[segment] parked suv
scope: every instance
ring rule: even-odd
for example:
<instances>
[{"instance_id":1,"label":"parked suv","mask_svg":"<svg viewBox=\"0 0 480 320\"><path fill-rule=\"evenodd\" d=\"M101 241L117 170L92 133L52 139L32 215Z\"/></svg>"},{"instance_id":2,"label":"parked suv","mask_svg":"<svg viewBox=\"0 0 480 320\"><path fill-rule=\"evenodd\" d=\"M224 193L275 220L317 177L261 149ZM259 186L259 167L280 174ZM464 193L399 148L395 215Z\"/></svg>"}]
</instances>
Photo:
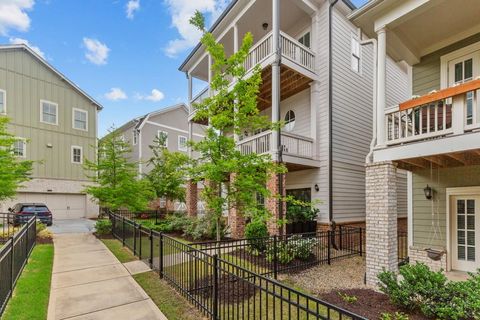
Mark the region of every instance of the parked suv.
<instances>
[{"instance_id":1,"label":"parked suv","mask_svg":"<svg viewBox=\"0 0 480 320\"><path fill-rule=\"evenodd\" d=\"M48 226L52 226L52 213L45 204L41 203L17 203L13 208L9 208L9 211L14 215L11 222L15 225L26 223L31 217L36 216L38 220Z\"/></svg>"}]
</instances>

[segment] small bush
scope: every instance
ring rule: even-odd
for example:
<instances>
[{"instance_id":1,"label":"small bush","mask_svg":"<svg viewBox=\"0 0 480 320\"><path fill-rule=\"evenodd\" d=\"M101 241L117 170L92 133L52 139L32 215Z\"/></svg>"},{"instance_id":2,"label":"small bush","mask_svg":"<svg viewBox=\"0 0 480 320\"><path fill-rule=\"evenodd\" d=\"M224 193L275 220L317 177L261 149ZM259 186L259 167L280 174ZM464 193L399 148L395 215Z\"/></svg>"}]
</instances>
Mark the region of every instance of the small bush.
<instances>
[{"instance_id":1,"label":"small bush","mask_svg":"<svg viewBox=\"0 0 480 320\"><path fill-rule=\"evenodd\" d=\"M338 293L338 294L342 299L344 301L347 303L352 304L357 302L358 300L359 299L355 296L351 296L345 293L339 292Z\"/></svg>"},{"instance_id":2,"label":"small bush","mask_svg":"<svg viewBox=\"0 0 480 320\"><path fill-rule=\"evenodd\" d=\"M216 233L217 223L208 217L205 216L200 218L190 218L190 224L186 225L183 231L185 236L188 236L195 240L204 239L216 239L217 235ZM220 218L220 238L224 238L226 233L226 225L224 220Z\"/></svg>"},{"instance_id":3,"label":"small bush","mask_svg":"<svg viewBox=\"0 0 480 320\"><path fill-rule=\"evenodd\" d=\"M36 224L36 232L37 234L46 229L47 227L44 223L37 221Z\"/></svg>"},{"instance_id":4,"label":"small bush","mask_svg":"<svg viewBox=\"0 0 480 320\"><path fill-rule=\"evenodd\" d=\"M283 241L278 241L277 244L276 250L277 256L277 261L281 263L282 264L288 264L294 260L295 259L295 255L291 245ZM274 261L275 257L275 248L274 243L269 243L266 250L266 259L269 263L270 262Z\"/></svg>"},{"instance_id":5,"label":"small bush","mask_svg":"<svg viewBox=\"0 0 480 320\"><path fill-rule=\"evenodd\" d=\"M299 235L295 235L291 237L290 237L288 241L294 253L295 257L302 260L307 260L313 254L313 250L314 248L317 244L317 240L314 238L304 238Z\"/></svg>"},{"instance_id":6,"label":"small bush","mask_svg":"<svg viewBox=\"0 0 480 320\"><path fill-rule=\"evenodd\" d=\"M392 314L390 313L382 313L380 320L409 320L409 317L405 314L401 312L396 312Z\"/></svg>"},{"instance_id":7,"label":"small bush","mask_svg":"<svg viewBox=\"0 0 480 320\"><path fill-rule=\"evenodd\" d=\"M99 235L107 235L111 234L112 230L112 224L110 220L108 219L100 219L98 220L97 220L95 225L96 233Z\"/></svg>"},{"instance_id":8,"label":"small bush","mask_svg":"<svg viewBox=\"0 0 480 320\"><path fill-rule=\"evenodd\" d=\"M245 236L249 245L249 249L254 252L261 252L265 251L266 247L266 239L269 235L267 226L265 222L260 220L254 220L246 225L245 230Z\"/></svg>"}]
</instances>

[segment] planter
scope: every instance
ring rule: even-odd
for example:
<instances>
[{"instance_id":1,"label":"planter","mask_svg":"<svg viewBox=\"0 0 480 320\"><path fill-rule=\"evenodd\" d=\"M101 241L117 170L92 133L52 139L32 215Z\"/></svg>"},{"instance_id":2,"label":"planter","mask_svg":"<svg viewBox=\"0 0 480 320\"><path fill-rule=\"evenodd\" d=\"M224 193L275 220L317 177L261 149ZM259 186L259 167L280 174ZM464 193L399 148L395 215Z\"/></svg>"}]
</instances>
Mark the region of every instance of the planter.
<instances>
[{"instance_id":1,"label":"planter","mask_svg":"<svg viewBox=\"0 0 480 320\"><path fill-rule=\"evenodd\" d=\"M312 233L316 232L317 225L317 221L307 221L303 222L295 222L286 224L286 234L293 234L308 233Z\"/></svg>"},{"instance_id":2,"label":"planter","mask_svg":"<svg viewBox=\"0 0 480 320\"><path fill-rule=\"evenodd\" d=\"M435 261L439 261L445 253L445 251L428 248L429 249L425 249L426 253L427 251L427 255L431 260Z\"/></svg>"}]
</instances>

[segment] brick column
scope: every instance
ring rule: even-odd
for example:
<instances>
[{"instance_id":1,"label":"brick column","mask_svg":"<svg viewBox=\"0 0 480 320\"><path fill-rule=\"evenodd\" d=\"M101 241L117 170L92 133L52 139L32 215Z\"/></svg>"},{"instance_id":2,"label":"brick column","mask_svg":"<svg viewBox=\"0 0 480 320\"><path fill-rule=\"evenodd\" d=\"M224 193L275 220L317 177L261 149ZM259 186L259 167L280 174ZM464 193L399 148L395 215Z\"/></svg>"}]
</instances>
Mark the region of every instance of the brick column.
<instances>
[{"instance_id":1,"label":"brick column","mask_svg":"<svg viewBox=\"0 0 480 320\"><path fill-rule=\"evenodd\" d=\"M286 173L282 174L283 180L283 188L282 192L279 191L278 186L278 174L270 174L266 184L266 186L270 193L274 197L270 197L265 200L265 204L266 208L272 215L271 219L267 223L267 225L270 235L279 235L281 230L278 226L277 222L280 217L280 212L278 206L278 200L277 195L281 194L286 197L286 187L285 189L286 181ZM284 201L283 206L283 212L282 217L285 218L286 214L286 204Z\"/></svg>"},{"instance_id":2,"label":"brick column","mask_svg":"<svg viewBox=\"0 0 480 320\"><path fill-rule=\"evenodd\" d=\"M396 176L397 170L396 165L391 162L379 162L366 165L366 276L367 284L376 288L378 281L377 274L381 272L384 268L390 271L398 271L397 226L397 201Z\"/></svg>"},{"instance_id":3,"label":"brick column","mask_svg":"<svg viewBox=\"0 0 480 320\"><path fill-rule=\"evenodd\" d=\"M239 239L244 237L245 227L245 219L242 212L241 208L237 205L233 205L229 207L228 218L228 224L230 229L231 237L235 239ZM235 173L230 174L230 183L234 182L235 177Z\"/></svg>"},{"instance_id":4,"label":"brick column","mask_svg":"<svg viewBox=\"0 0 480 320\"><path fill-rule=\"evenodd\" d=\"M189 217L196 217L197 215L198 190L197 183L193 182L192 180L188 180L186 184L186 201L187 213Z\"/></svg>"}]
</instances>

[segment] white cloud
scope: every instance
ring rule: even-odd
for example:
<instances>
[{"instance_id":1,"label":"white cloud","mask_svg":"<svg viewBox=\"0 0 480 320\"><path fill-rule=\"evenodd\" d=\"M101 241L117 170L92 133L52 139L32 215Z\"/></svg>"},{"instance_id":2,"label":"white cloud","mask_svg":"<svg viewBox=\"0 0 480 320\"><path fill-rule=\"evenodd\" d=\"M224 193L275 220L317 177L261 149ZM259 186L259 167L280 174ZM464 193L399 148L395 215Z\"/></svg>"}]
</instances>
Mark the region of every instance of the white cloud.
<instances>
[{"instance_id":1,"label":"white cloud","mask_svg":"<svg viewBox=\"0 0 480 320\"><path fill-rule=\"evenodd\" d=\"M164 99L165 98L165 94L161 91L157 89L152 89L151 93L148 95L143 95L137 94L136 97L137 99L142 100L147 100L151 101L158 102Z\"/></svg>"},{"instance_id":2,"label":"white cloud","mask_svg":"<svg viewBox=\"0 0 480 320\"><path fill-rule=\"evenodd\" d=\"M106 64L110 49L103 43L96 39L88 38L83 38L83 43L87 50L85 56L89 61L97 65L102 65Z\"/></svg>"},{"instance_id":3,"label":"white cloud","mask_svg":"<svg viewBox=\"0 0 480 320\"><path fill-rule=\"evenodd\" d=\"M0 35L6 36L9 30L13 29L24 32L29 30L31 20L26 12L34 7L34 0L0 0Z\"/></svg>"},{"instance_id":4,"label":"white cloud","mask_svg":"<svg viewBox=\"0 0 480 320\"><path fill-rule=\"evenodd\" d=\"M127 18L132 19L134 18L134 13L140 9L140 0L129 0L126 6L126 10Z\"/></svg>"},{"instance_id":5,"label":"white cloud","mask_svg":"<svg viewBox=\"0 0 480 320\"><path fill-rule=\"evenodd\" d=\"M106 98L113 101L124 100L128 98L126 94L122 89L118 88L111 88L111 90L105 94L105 98Z\"/></svg>"},{"instance_id":6,"label":"white cloud","mask_svg":"<svg viewBox=\"0 0 480 320\"><path fill-rule=\"evenodd\" d=\"M211 20L215 20L226 7L229 1L230 0L165 0L165 1L170 13L172 21L172 26L177 29L180 37L170 41L165 49L165 54L170 57L176 57L179 53L196 45L201 37L201 32L189 23L190 18L194 15L195 11L198 10L207 16Z\"/></svg>"},{"instance_id":7,"label":"white cloud","mask_svg":"<svg viewBox=\"0 0 480 320\"><path fill-rule=\"evenodd\" d=\"M46 59L43 51L37 46L32 45L28 40L20 38L9 38L10 45L11 44L24 44L28 46L29 47L40 56L45 59Z\"/></svg>"}]
</instances>

